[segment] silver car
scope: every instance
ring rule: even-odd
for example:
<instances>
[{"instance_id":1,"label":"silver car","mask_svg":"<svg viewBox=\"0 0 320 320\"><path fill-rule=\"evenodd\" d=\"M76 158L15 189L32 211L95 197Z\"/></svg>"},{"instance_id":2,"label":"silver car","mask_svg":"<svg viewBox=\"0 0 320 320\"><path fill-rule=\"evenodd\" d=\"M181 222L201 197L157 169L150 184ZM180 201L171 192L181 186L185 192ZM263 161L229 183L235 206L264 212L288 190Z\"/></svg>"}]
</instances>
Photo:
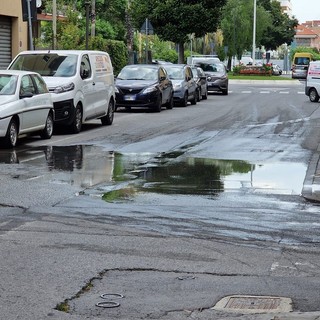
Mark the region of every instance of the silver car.
<instances>
[{"instance_id":1,"label":"silver car","mask_svg":"<svg viewBox=\"0 0 320 320\"><path fill-rule=\"evenodd\" d=\"M0 72L0 135L1 141L0 146L9 147L15 147L19 136L23 134L38 133L44 139L50 139L52 135L53 131L54 111L52 98L44 81L40 75L34 72L9 70L4 70Z\"/></svg>"},{"instance_id":2,"label":"silver car","mask_svg":"<svg viewBox=\"0 0 320 320\"><path fill-rule=\"evenodd\" d=\"M174 91L174 103L179 105L183 107L186 107L189 101L194 105L197 103L197 85L193 77L193 74L190 66L185 64L167 64L163 65L167 72L169 77L172 82Z\"/></svg>"}]
</instances>

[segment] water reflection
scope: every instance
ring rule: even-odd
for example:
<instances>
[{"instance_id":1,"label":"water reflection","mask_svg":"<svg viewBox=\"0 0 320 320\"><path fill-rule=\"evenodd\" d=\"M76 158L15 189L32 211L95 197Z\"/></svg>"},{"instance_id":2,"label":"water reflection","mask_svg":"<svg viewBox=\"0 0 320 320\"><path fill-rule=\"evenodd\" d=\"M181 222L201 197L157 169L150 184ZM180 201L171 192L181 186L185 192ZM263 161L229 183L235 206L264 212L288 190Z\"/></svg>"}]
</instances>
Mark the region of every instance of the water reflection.
<instances>
[{"instance_id":1,"label":"water reflection","mask_svg":"<svg viewBox=\"0 0 320 320\"><path fill-rule=\"evenodd\" d=\"M92 146L75 145L73 146L45 146L24 150L0 150L0 162L14 164L28 164L37 168L38 174L43 176L49 182L67 184L78 186L85 188L89 187L112 180L114 161L114 156L113 152L102 152L100 148ZM45 175L46 172L50 174Z\"/></svg>"},{"instance_id":2,"label":"water reflection","mask_svg":"<svg viewBox=\"0 0 320 320\"><path fill-rule=\"evenodd\" d=\"M169 194L200 195L214 195L218 194L224 190L224 181L222 177L236 173L248 173L255 167L245 161L235 160L221 160L202 158L190 158L179 159L179 154L171 153L152 158L147 153L144 160L142 155L126 155L116 154L116 162L122 164L122 174L114 175L114 181L123 181L125 177L134 177L137 181L136 186L140 191L144 191Z\"/></svg>"},{"instance_id":3,"label":"water reflection","mask_svg":"<svg viewBox=\"0 0 320 320\"><path fill-rule=\"evenodd\" d=\"M280 163L252 164L248 162L240 160L223 160L203 158L181 157L181 154L170 153L170 154L153 155L149 154L116 154L115 161L117 168L114 175L114 181L132 181L131 186L133 186L136 192L150 192L168 194L197 195L207 195L216 196L222 192L231 191L254 192L285 194L300 194L302 189L303 183L307 168L305 164L297 163Z\"/></svg>"},{"instance_id":4,"label":"water reflection","mask_svg":"<svg viewBox=\"0 0 320 320\"><path fill-rule=\"evenodd\" d=\"M121 190L123 181L126 189L111 196L112 199L121 195L132 198L138 192L152 192L162 194L200 195L210 195L215 197L223 192L233 191L258 192L284 194L300 194L307 168L306 164L298 163L270 163L254 164L240 160L224 160L205 158L186 157L183 152L130 154L123 154L105 151L98 147L92 146L76 145L72 146L50 146L40 147L24 150L0 150L0 163L26 163L35 167L38 173L50 182L74 185L86 188L101 184L109 184L113 190Z\"/></svg>"}]
</instances>

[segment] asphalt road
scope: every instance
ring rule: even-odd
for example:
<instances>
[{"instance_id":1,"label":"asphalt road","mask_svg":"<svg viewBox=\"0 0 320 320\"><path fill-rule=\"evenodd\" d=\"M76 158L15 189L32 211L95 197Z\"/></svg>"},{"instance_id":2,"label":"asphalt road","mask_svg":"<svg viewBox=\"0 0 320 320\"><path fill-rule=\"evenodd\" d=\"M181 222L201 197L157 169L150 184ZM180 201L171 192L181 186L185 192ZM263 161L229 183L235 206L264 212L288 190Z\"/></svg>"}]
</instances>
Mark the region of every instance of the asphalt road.
<instances>
[{"instance_id":1,"label":"asphalt road","mask_svg":"<svg viewBox=\"0 0 320 320\"><path fill-rule=\"evenodd\" d=\"M319 104L310 103L304 93L303 84L249 83L230 85L229 96L213 95L196 105L154 113L138 110L117 112L113 126L103 127L96 121L87 126L77 136L58 131L49 142L27 137L14 152L0 151L0 177L2 187L0 193L0 244L2 278L0 283L1 319L188 319L273 319L273 315L244 315L211 309L221 298L231 295L259 295L291 298L294 312L310 312L320 310L318 257L319 253L318 205L304 200L299 194L309 162L319 143ZM182 189L192 190L192 185L180 184L175 193L150 188L155 181L146 179L160 167L167 169L188 168L195 173L188 177L193 181L212 167L222 164L224 170L232 166L232 174L224 175L220 172L204 189L195 184L193 190L205 190L201 193L194 192L182 193ZM100 198L112 190L126 190L125 197L106 202ZM184 177L183 171L173 171L170 177ZM106 301L113 308L103 308L95 304ZM244 176L239 165L251 168ZM106 300L99 296L104 293L112 294ZM68 307L68 313L56 310Z\"/></svg>"}]
</instances>

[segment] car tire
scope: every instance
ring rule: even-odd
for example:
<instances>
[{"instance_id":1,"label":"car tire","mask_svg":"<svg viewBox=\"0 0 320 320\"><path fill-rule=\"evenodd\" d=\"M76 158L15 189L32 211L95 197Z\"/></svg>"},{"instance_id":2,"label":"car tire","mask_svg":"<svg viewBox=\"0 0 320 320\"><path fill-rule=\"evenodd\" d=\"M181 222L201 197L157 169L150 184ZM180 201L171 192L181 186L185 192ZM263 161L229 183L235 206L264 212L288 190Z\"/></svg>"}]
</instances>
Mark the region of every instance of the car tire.
<instances>
[{"instance_id":1,"label":"car tire","mask_svg":"<svg viewBox=\"0 0 320 320\"><path fill-rule=\"evenodd\" d=\"M110 100L108 106L108 108L106 116L102 117L101 120L102 125L112 125L114 117L114 104L112 100Z\"/></svg>"},{"instance_id":2,"label":"car tire","mask_svg":"<svg viewBox=\"0 0 320 320\"><path fill-rule=\"evenodd\" d=\"M315 88L311 88L309 92L309 100L312 102L318 102L319 100L319 96L317 90Z\"/></svg>"},{"instance_id":3,"label":"car tire","mask_svg":"<svg viewBox=\"0 0 320 320\"><path fill-rule=\"evenodd\" d=\"M72 128L72 132L77 134L78 133L81 131L82 125L82 120L83 114L81 106L78 105L75 110L74 121L73 119Z\"/></svg>"},{"instance_id":4,"label":"car tire","mask_svg":"<svg viewBox=\"0 0 320 320\"><path fill-rule=\"evenodd\" d=\"M202 95L202 99L205 100L207 100L208 96L208 93L207 88L204 93L204 95Z\"/></svg>"},{"instance_id":5,"label":"car tire","mask_svg":"<svg viewBox=\"0 0 320 320\"><path fill-rule=\"evenodd\" d=\"M198 90L195 90L193 96L194 97L190 100L191 104L192 105L196 105L197 104L198 94Z\"/></svg>"},{"instance_id":6,"label":"car tire","mask_svg":"<svg viewBox=\"0 0 320 320\"><path fill-rule=\"evenodd\" d=\"M155 112L161 112L162 106L162 97L163 96L159 95L156 102L155 103L153 109Z\"/></svg>"},{"instance_id":7,"label":"car tire","mask_svg":"<svg viewBox=\"0 0 320 320\"><path fill-rule=\"evenodd\" d=\"M9 124L6 134L6 135L4 138L4 147L7 148L12 148L16 146L18 138L18 125L16 120L12 119Z\"/></svg>"},{"instance_id":8,"label":"car tire","mask_svg":"<svg viewBox=\"0 0 320 320\"><path fill-rule=\"evenodd\" d=\"M200 102L201 100L202 95L201 94L201 90L199 87L197 90L197 102Z\"/></svg>"},{"instance_id":9,"label":"car tire","mask_svg":"<svg viewBox=\"0 0 320 320\"><path fill-rule=\"evenodd\" d=\"M172 93L170 98L166 106L167 109L173 109L174 103L173 93Z\"/></svg>"},{"instance_id":10,"label":"car tire","mask_svg":"<svg viewBox=\"0 0 320 320\"><path fill-rule=\"evenodd\" d=\"M223 90L222 91L223 96L224 95L228 95L228 88Z\"/></svg>"},{"instance_id":11,"label":"car tire","mask_svg":"<svg viewBox=\"0 0 320 320\"><path fill-rule=\"evenodd\" d=\"M46 123L45 127L40 134L41 138L44 139L50 139L52 137L53 131L53 117L52 112L49 112L48 117L47 115Z\"/></svg>"},{"instance_id":12,"label":"car tire","mask_svg":"<svg viewBox=\"0 0 320 320\"><path fill-rule=\"evenodd\" d=\"M184 96L180 101L180 106L183 107L187 107L188 101L188 94L189 93L185 92Z\"/></svg>"}]
</instances>

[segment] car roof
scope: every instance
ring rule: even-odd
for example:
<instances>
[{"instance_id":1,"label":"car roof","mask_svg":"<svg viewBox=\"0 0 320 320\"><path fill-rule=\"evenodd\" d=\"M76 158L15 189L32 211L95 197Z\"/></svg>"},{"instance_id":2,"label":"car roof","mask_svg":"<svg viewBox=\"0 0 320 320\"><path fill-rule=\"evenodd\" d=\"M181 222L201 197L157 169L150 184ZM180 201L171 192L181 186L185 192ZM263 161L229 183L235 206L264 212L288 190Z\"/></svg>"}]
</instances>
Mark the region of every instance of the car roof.
<instances>
[{"instance_id":1,"label":"car roof","mask_svg":"<svg viewBox=\"0 0 320 320\"><path fill-rule=\"evenodd\" d=\"M0 74L7 75L14 75L18 76L20 75L37 74L38 76L38 73L32 71L16 70L0 70Z\"/></svg>"},{"instance_id":2,"label":"car roof","mask_svg":"<svg viewBox=\"0 0 320 320\"><path fill-rule=\"evenodd\" d=\"M19 53L19 55L22 54L31 54L29 55L36 54L75 54L80 55L78 54L89 53L98 53L108 54L107 52L95 50L26 50L28 51L23 51Z\"/></svg>"},{"instance_id":3,"label":"car roof","mask_svg":"<svg viewBox=\"0 0 320 320\"><path fill-rule=\"evenodd\" d=\"M126 67L145 67L157 69L163 66L161 63L161 65L159 64L130 64L125 66Z\"/></svg>"}]
</instances>

